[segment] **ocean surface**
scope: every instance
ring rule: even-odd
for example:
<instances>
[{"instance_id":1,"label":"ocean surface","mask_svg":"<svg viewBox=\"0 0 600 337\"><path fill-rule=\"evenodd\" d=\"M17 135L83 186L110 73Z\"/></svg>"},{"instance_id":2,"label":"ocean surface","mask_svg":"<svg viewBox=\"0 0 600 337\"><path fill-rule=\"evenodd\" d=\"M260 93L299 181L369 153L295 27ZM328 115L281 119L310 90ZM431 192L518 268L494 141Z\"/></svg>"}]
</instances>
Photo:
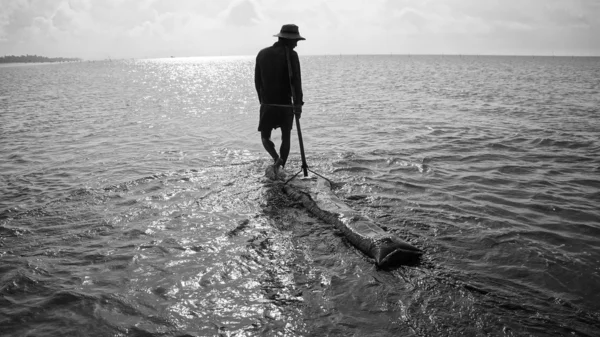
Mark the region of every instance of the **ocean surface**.
<instances>
[{"instance_id":1,"label":"ocean surface","mask_svg":"<svg viewBox=\"0 0 600 337\"><path fill-rule=\"evenodd\" d=\"M258 103L253 83L254 57L179 58L1 66L0 73L0 336L600 336L600 58L457 56L302 56L305 103L301 124L308 165L314 171L335 181L335 195L388 231L426 252L419 264L382 271L332 227L316 218L281 192L281 187L263 175L271 160L261 146L258 130ZM287 172L294 175L301 167L296 130ZM279 144L278 129L273 140Z\"/></svg>"}]
</instances>

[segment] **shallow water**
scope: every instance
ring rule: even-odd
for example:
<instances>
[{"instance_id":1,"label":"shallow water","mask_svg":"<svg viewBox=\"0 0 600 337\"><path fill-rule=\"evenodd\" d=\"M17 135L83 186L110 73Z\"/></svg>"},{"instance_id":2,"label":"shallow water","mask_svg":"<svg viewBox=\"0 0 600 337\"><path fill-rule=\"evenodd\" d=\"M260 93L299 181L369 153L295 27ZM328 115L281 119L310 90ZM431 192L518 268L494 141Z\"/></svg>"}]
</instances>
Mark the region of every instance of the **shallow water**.
<instances>
[{"instance_id":1,"label":"shallow water","mask_svg":"<svg viewBox=\"0 0 600 337\"><path fill-rule=\"evenodd\" d=\"M256 133L258 110L251 57L145 60L0 67L0 330L5 336L95 335L99 336L312 335L426 336L435 335L511 336L534 335L595 336L600 329L600 211L600 147L598 142L600 94L600 58L388 56L301 56L306 102L301 122L309 167L337 182L336 194L387 230L426 251L421 264L381 271L334 230L285 197L278 187L263 176L269 161ZM287 171L294 174L301 166L295 139Z\"/></svg>"}]
</instances>

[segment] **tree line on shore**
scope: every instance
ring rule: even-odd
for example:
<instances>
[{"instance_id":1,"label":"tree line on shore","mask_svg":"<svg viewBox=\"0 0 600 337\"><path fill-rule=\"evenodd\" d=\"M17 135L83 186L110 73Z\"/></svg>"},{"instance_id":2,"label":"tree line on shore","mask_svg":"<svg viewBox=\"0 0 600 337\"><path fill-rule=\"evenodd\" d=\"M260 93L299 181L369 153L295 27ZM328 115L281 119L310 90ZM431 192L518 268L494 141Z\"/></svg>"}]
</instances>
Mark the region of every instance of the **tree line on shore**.
<instances>
[{"instance_id":1,"label":"tree line on shore","mask_svg":"<svg viewBox=\"0 0 600 337\"><path fill-rule=\"evenodd\" d=\"M70 62L81 61L81 58L65 58L61 57L53 58L35 55L23 55L19 56L10 55L6 56L0 57L0 63L30 63L53 62Z\"/></svg>"}]
</instances>

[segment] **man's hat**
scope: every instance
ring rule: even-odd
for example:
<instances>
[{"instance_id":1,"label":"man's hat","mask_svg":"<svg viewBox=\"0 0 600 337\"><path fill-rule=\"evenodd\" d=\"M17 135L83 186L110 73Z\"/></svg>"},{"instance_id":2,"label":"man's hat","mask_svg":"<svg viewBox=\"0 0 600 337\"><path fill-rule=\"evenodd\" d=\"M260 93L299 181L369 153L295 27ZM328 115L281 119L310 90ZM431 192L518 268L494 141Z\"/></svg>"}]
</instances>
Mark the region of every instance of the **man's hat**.
<instances>
[{"instance_id":1,"label":"man's hat","mask_svg":"<svg viewBox=\"0 0 600 337\"><path fill-rule=\"evenodd\" d=\"M281 29L279 34L274 35L275 37L279 37L287 39L296 40L305 40L299 33L298 26L294 24L285 24L287 25L283 25Z\"/></svg>"}]
</instances>

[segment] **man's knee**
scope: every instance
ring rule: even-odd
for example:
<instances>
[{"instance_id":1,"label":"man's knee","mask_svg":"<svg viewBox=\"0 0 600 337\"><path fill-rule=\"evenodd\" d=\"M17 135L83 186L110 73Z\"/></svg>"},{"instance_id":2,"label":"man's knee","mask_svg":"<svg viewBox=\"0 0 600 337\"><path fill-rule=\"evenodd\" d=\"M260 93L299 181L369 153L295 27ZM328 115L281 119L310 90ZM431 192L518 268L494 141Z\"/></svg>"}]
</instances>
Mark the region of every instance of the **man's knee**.
<instances>
[{"instance_id":1,"label":"man's knee","mask_svg":"<svg viewBox=\"0 0 600 337\"><path fill-rule=\"evenodd\" d=\"M287 131L287 132L283 130L282 131L282 141L285 142L289 142L291 138L291 131Z\"/></svg>"},{"instance_id":2,"label":"man's knee","mask_svg":"<svg viewBox=\"0 0 600 337\"><path fill-rule=\"evenodd\" d=\"M270 148L274 147L274 143L272 142L270 138L261 137L262 142L263 144L266 148Z\"/></svg>"}]
</instances>

